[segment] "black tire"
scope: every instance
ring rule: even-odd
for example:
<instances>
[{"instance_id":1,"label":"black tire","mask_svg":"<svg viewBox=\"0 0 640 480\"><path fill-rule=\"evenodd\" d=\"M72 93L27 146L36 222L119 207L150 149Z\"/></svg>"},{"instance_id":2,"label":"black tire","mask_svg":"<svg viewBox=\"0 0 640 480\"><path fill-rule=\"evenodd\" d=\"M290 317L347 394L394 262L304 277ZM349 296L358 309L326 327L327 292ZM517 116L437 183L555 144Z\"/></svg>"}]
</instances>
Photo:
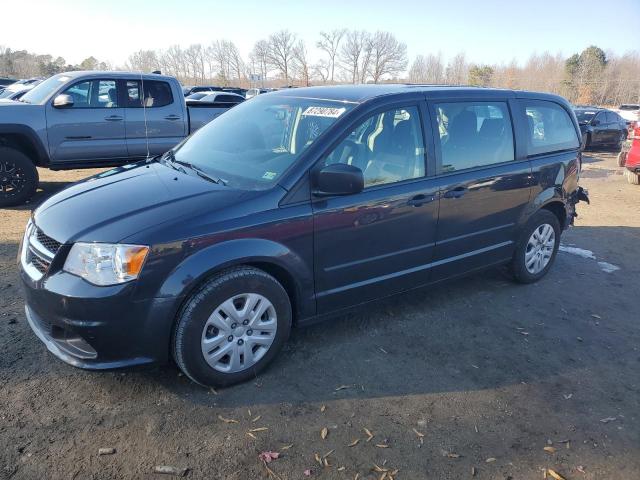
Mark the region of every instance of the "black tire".
<instances>
[{"instance_id":1,"label":"black tire","mask_svg":"<svg viewBox=\"0 0 640 480\"><path fill-rule=\"evenodd\" d=\"M291 303L286 291L276 279L264 271L251 267L243 266L220 272L201 286L187 301L179 313L173 336L173 356L178 366L186 376L195 382L204 386L227 386L255 378L258 372L268 365L281 349L289 337L292 323ZM201 348L201 342L205 326L211 313L226 300L244 293L256 293L268 299L275 309L277 326L274 340L264 355L252 366L239 372L225 373L215 369L207 363Z\"/></svg>"},{"instance_id":2,"label":"black tire","mask_svg":"<svg viewBox=\"0 0 640 480\"><path fill-rule=\"evenodd\" d=\"M517 282L527 284L536 282L546 275L553 264L560 244L560 240L561 230L559 221L555 214L550 211L542 208L531 217L523 229L517 243L513 258L509 266L512 274L514 278ZM551 256L546 266L540 272L533 274L526 268L525 261L525 257L528 242L534 231L544 224L548 224L553 228L555 236L555 242Z\"/></svg>"},{"instance_id":3,"label":"black tire","mask_svg":"<svg viewBox=\"0 0 640 480\"><path fill-rule=\"evenodd\" d=\"M632 172L628 170L625 170L625 175L627 180L629 184L636 185L640 185L640 175L636 173Z\"/></svg>"},{"instance_id":4,"label":"black tire","mask_svg":"<svg viewBox=\"0 0 640 480\"><path fill-rule=\"evenodd\" d=\"M617 157L617 165L620 167L624 167L626 162L627 152L623 151L620 151Z\"/></svg>"},{"instance_id":5,"label":"black tire","mask_svg":"<svg viewBox=\"0 0 640 480\"><path fill-rule=\"evenodd\" d=\"M37 169L32 160L20 151L10 147L0 147L0 207L5 207L19 205L23 204L31 198L36 191L39 180Z\"/></svg>"}]
</instances>

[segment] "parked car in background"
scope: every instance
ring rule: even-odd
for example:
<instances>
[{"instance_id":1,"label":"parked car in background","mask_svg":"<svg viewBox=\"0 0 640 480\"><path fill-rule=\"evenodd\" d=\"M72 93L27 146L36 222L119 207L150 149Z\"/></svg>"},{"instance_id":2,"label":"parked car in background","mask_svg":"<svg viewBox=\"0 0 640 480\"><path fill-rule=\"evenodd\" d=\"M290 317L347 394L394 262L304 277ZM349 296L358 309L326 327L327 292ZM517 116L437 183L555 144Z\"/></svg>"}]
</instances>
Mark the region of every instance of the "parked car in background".
<instances>
[{"instance_id":1,"label":"parked car in background","mask_svg":"<svg viewBox=\"0 0 640 480\"><path fill-rule=\"evenodd\" d=\"M631 122L629 129L629 136L618 156L618 165L625 168L624 174L628 182L635 185L640 185L640 121Z\"/></svg>"},{"instance_id":2,"label":"parked car in background","mask_svg":"<svg viewBox=\"0 0 640 480\"><path fill-rule=\"evenodd\" d=\"M37 80L26 84L20 83L15 83L7 86L0 94L0 100L19 100L23 96L30 90L39 84L43 82L42 78Z\"/></svg>"},{"instance_id":3,"label":"parked car in background","mask_svg":"<svg viewBox=\"0 0 640 480\"><path fill-rule=\"evenodd\" d=\"M245 99L246 95L247 89L236 87L223 87L222 91L227 92L234 93L241 96Z\"/></svg>"},{"instance_id":4,"label":"parked car in background","mask_svg":"<svg viewBox=\"0 0 640 480\"><path fill-rule=\"evenodd\" d=\"M221 105L225 105L229 107L234 106L245 101L245 97L238 94L233 93L229 92L213 92L208 94L207 94L198 100L198 102ZM188 104L192 104L189 101Z\"/></svg>"},{"instance_id":5,"label":"parked car in background","mask_svg":"<svg viewBox=\"0 0 640 480\"><path fill-rule=\"evenodd\" d=\"M370 301L493 266L507 265L515 280L528 284L542 279L553 265L563 231L573 223L577 201L589 199L578 184L581 161L580 129L568 102L551 94L477 88L388 85L309 87L281 91L241 103L159 158L100 174L50 197L34 211L21 244L19 264L26 297L26 318L35 333L55 356L77 367L99 370L174 360L187 377L203 385L228 385L254 378L282 349L293 325L303 325Z\"/></svg>"},{"instance_id":6,"label":"parked car in background","mask_svg":"<svg viewBox=\"0 0 640 480\"><path fill-rule=\"evenodd\" d=\"M271 91L275 91L277 89L265 88L252 88L247 90L245 94L245 99L249 99L261 94L267 93Z\"/></svg>"},{"instance_id":7,"label":"parked car in background","mask_svg":"<svg viewBox=\"0 0 640 480\"><path fill-rule=\"evenodd\" d=\"M187 87L182 87L182 91L185 98L186 97L192 94L201 92L205 92L222 91L222 87L214 86L185 86Z\"/></svg>"},{"instance_id":8,"label":"parked car in background","mask_svg":"<svg viewBox=\"0 0 640 480\"><path fill-rule=\"evenodd\" d=\"M203 92L199 92L193 93L191 94L186 97L185 98L186 101L193 100L199 100L213 92L209 91L201 91Z\"/></svg>"},{"instance_id":9,"label":"parked car in background","mask_svg":"<svg viewBox=\"0 0 640 480\"><path fill-rule=\"evenodd\" d=\"M627 136L627 124L625 120L616 113L610 110L596 107L582 106L578 106L573 108L579 123L583 139L583 143L586 148L601 147L612 147L620 150Z\"/></svg>"},{"instance_id":10,"label":"parked car in background","mask_svg":"<svg viewBox=\"0 0 640 480\"><path fill-rule=\"evenodd\" d=\"M640 121L640 105L636 104L622 104L618 109L617 113L629 124L633 122L637 122Z\"/></svg>"},{"instance_id":11,"label":"parked car in background","mask_svg":"<svg viewBox=\"0 0 640 480\"><path fill-rule=\"evenodd\" d=\"M53 76L28 91L19 101L0 102L0 207L24 203L34 194L38 184L37 166L53 169L90 168L123 164L164 153L208 122L228 110L229 106L200 103L197 108L187 107L178 81L172 77L153 74L142 75L130 72L105 72L92 71L66 73Z\"/></svg>"},{"instance_id":12,"label":"parked car in background","mask_svg":"<svg viewBox=\"0 0 640 480\"><path fill-rule=\"evenodd\" d=\"M0 77L0 87L3 87L14 83L18 80L10 78L6 77Z\"/></svg>"}]
</instances>

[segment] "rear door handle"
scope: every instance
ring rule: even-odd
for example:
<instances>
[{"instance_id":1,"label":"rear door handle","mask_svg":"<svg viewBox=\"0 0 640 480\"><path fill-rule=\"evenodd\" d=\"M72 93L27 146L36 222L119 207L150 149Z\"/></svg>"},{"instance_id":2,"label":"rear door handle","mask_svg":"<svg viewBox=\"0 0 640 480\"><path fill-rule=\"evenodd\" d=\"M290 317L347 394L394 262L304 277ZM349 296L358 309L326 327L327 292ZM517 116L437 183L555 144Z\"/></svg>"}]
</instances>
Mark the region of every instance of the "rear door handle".
<instances>
[{"instance_id":1,"label":"rear door handle","mask_svg":"<svg viewBox=\"0 0 640 480\"><path fill-rule=\"evenodd\" d=\"M182 118L178 115L173 114L163 117L167 120L171 120L172 121L179 120Z\"/></svg>"},{"instance_id":2,"label":"rear door handle","mask_svg":"<svg viewBox=\"0 0 640 480\"><path fill-rule=\"evenodd\" d=\"M429 203L435 200L437 198L433 195L429 195L419 194L410 199L407 203L408 205L416 207L422 206L424 204Z\"/></svg>"},{"instance_id":3,"label":"rear door handle","mask_svg":"<svg viewBox=\"0 0 640 480\"><path fill-rule=\"evenodd\" d=\"M107 121L122 121L124 117L117 115L106 116L105 119Z\"/></svg>"},{"instance_id":4,"label":"rear door handle","mask_svg":"<svg viewBox=\"0 0 640 480\"><path fill-rule=\"evenodd\" d=\"M456 188L445 192L443 196L445 198L459 198L463 196L467 191L467 187L458 187Z\"/></svg>"}]
</instances>

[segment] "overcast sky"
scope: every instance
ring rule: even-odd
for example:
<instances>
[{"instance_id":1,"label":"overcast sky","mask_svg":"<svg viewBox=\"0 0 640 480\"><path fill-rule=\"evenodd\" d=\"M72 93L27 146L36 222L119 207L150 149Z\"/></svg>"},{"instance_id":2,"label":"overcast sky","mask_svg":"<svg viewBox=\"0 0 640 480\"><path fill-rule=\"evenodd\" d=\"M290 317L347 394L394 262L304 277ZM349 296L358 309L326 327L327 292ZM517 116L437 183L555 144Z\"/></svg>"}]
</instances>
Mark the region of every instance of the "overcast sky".
<instances>
[{"instance_id":1,"label":"overcast sky","mask_svg":"<svg viewBox=\"0 0 640 480\"><path fill-rule=\"evenodd\" d=\"M209 43L217 38L233 40L246 58L255 41L278 29L288 29L307 41L311 55L317 55L312 47L319 31L341 28L390 31L407 44L410 61L417 54L441 52L446 60L460 51L466 51L468 60L480 63L507 63L514 59L522 62L533 52L547 51L569 55L593 44L619 54L639 48L637 29L640 24L640 0L384 0L327 0L311 1L273 0L220 2L200 0L147 0L135 2L131 0L28 0L24 10L12 17L5 11L0 32L0 45L63 57L70 63L77 63L91 55L120 66L134 50L164 48L173 44Z\"/></svg>"}]
</instances>

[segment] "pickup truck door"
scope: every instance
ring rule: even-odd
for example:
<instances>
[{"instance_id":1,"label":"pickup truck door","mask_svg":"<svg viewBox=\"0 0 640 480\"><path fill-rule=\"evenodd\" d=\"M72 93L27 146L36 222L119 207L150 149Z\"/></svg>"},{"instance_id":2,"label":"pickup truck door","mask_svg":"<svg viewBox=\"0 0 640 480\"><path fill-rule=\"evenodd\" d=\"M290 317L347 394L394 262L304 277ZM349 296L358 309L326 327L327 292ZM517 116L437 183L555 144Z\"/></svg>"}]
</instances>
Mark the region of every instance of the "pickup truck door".
<instances>
[{"instance_id":1,"label":"pickup truck door","mask_svg":"<svg viewBox=\"0 0 640 480\"><path fill-rule=\"evenodd\" d=\"M125 142L124 108L119 105L117 81L112 79L92 79L78 81L62 91L73 99L73 105L57 108L53 106L53 101L49 102L46 107L49 152L53 163L94 162L98 163L102 161L115 162L126 159L127 153Z\"/></svg>"},{"instance_id":2,"label":"pickup truck door","mask_svg":"<svg viewBox=\"0 0 640 480\"><path fill-rule=\"evenodd\" d=\"M129 157L135 158L162 154L184 139L188 131L183 96L178 97L173 92L170 83L162 80L141 80L123 80L126 107L125 111L126 121L126 146ZM144 89L144 96L140 93Z\"/></svg>"}]
</instances>

